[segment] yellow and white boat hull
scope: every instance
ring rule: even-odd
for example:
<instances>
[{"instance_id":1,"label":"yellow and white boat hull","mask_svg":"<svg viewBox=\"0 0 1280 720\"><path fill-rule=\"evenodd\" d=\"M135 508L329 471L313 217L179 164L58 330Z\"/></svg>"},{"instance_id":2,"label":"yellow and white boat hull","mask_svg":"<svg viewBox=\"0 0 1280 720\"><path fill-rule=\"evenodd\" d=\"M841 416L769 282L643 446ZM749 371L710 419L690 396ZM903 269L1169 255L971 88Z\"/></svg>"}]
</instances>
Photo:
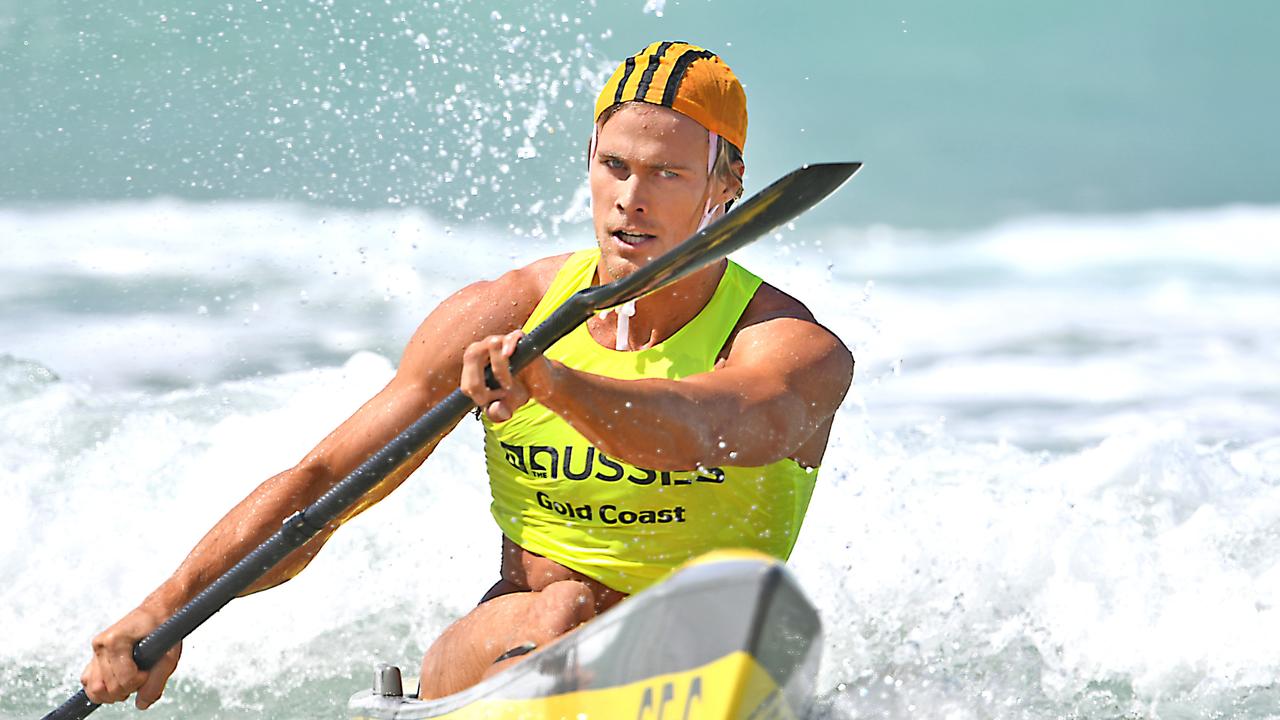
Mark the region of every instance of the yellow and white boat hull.
<instances>
[{"instance_id":1,"label":"yellow and white boat hull","mask_svg":"<svg viewBox=\"0 0 1280 720\"><path fill-rule=\"evenodd\" d=\"M817 613L781 562L755 552L714 552L676 571L666 580L624 602L513 667L461 693L426 702L397 694L396 682L378 691L365 691L350 698L349 717L353 720L516 720L614 720L792 720L803 717L812 698L821 650L821 625Z\"/></svg>"}]
</instances>

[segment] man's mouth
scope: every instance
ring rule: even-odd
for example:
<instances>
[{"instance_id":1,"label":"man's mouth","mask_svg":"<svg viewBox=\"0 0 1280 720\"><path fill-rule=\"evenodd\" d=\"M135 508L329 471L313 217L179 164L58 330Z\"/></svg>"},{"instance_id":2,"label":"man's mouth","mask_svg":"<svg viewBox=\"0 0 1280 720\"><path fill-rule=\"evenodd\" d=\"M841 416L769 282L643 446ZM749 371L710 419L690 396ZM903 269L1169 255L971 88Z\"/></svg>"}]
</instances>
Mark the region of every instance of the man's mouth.
<instances>
[{"instance_id":1,"label":"man's mouth","mask_svg":"<svg viewBox=\"0 0 1280 720\"><path fill-rule=\"evenodd\" d=\"M615 230L610 234L616 239L628 245L637 245L653 239L657 236L652 234L632 232L620 230Z\"/></svg>"}]
</instances>

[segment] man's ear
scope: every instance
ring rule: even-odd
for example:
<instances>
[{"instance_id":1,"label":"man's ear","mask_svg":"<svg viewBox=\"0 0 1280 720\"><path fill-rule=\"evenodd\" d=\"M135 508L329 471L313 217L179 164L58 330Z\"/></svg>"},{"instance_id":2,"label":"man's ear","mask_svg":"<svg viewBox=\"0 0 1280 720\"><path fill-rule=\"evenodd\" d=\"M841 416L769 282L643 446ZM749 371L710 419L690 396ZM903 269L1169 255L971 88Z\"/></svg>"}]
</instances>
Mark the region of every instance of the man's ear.
<instances>
[{"instance_id":1,"label":"man's ear","mask_svg":"<svg viewBox=\"0 0 1280 720\"><path fill-rule=\"evenodd\" d=\"M732 165L735 177L730 177L724 178L720 185L720 191L715 204L722 205L727 202L735 200L741 197L743 193L742 183L735 178L742 177L745 172L745 164L741 161L734 161Z\"/></svg>"}]
</instances>

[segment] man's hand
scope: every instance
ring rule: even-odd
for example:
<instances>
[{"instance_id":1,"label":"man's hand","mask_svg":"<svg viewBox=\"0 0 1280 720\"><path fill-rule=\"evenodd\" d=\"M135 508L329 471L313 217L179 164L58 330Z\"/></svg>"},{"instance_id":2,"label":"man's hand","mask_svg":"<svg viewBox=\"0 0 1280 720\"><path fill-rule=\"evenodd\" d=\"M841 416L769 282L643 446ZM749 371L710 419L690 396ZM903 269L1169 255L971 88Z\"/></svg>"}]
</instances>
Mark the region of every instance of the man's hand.
<instances>
[{"instance_id":1,"label":"man's hand","mask_svg":"<svg viewBox=\"0 0 1280 720\"><path fill-rule=\"evenodd\" d=\"M485 411L490 420L499 423L506 421L538 391L548 386L552 369L551 362L541 355L517 375L511 373L510 358L524 332L516 330L504 335L493 335L469 344L464 353L460 384L460 389ZM493 374L500 387L495 390L485 383L485 365L491 366Z\"/></svg>"},{"instance_id":2,"label":"man's hand","mask_svg":"<svg viewBox=\"0 0 1280 720\"><path fill-rule=\"evenodd\" d=\"M164 618L139 607L96 637L92 643L94 656L82 674L81 681L90 700L96 703L105 704L123 701L136 691L136 707L144 711L161 697L167 680L175 669L181 654L181 643L166 653L150 671L140 671L132 659L133 646L163 622Z\"/></svg>"}]
</instances>

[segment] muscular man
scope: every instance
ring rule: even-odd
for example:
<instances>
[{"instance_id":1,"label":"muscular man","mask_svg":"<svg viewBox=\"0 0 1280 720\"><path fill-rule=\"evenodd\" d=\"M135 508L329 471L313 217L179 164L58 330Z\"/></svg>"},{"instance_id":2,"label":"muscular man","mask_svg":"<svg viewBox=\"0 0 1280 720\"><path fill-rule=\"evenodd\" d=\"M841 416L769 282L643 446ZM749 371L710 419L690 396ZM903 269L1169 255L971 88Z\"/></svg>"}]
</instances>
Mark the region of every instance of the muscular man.
<instances>
[{"instance_id":1,"label":"muscular man","mask_svg":"<svg viewBox=\"0 0 1280 720\"><path fill-rule=\"evenodd\" d=\"M797 301L730 261L720 261L632 304L586 322L517 375L507 363L518 339L577 290L623 277L686 239L740 196L747 122L745 96L737 78L716 55L686 43L652 44L620 65L599 96L589 156L593 222L598 248L545 259L462 289L429 314L408 344L394 380L292 468L265 481L212 528L176 571L134 610L93 640L94 655L81 679L94 702L117 702L136 692L140 709L154 704L178 661L180 645L149 672L140 672L130 659L131 646L276 530L285 517L310 503L459 385L483 410L493 515L504 536L500 578L475 609L444 631L423 660L421 695L428 698L455 692L512 663L647 586L695 555L720 547L750 547L786 559L796 540L836 411L852 380L853 362L848 350ZM263 590L293 577L313 557L341 519L250 589ZM426 458L428 450L375 489L347 518L389 494ZM501 386L491 390L483 380L487 363Z\"/></svg>"}]
</instances>

